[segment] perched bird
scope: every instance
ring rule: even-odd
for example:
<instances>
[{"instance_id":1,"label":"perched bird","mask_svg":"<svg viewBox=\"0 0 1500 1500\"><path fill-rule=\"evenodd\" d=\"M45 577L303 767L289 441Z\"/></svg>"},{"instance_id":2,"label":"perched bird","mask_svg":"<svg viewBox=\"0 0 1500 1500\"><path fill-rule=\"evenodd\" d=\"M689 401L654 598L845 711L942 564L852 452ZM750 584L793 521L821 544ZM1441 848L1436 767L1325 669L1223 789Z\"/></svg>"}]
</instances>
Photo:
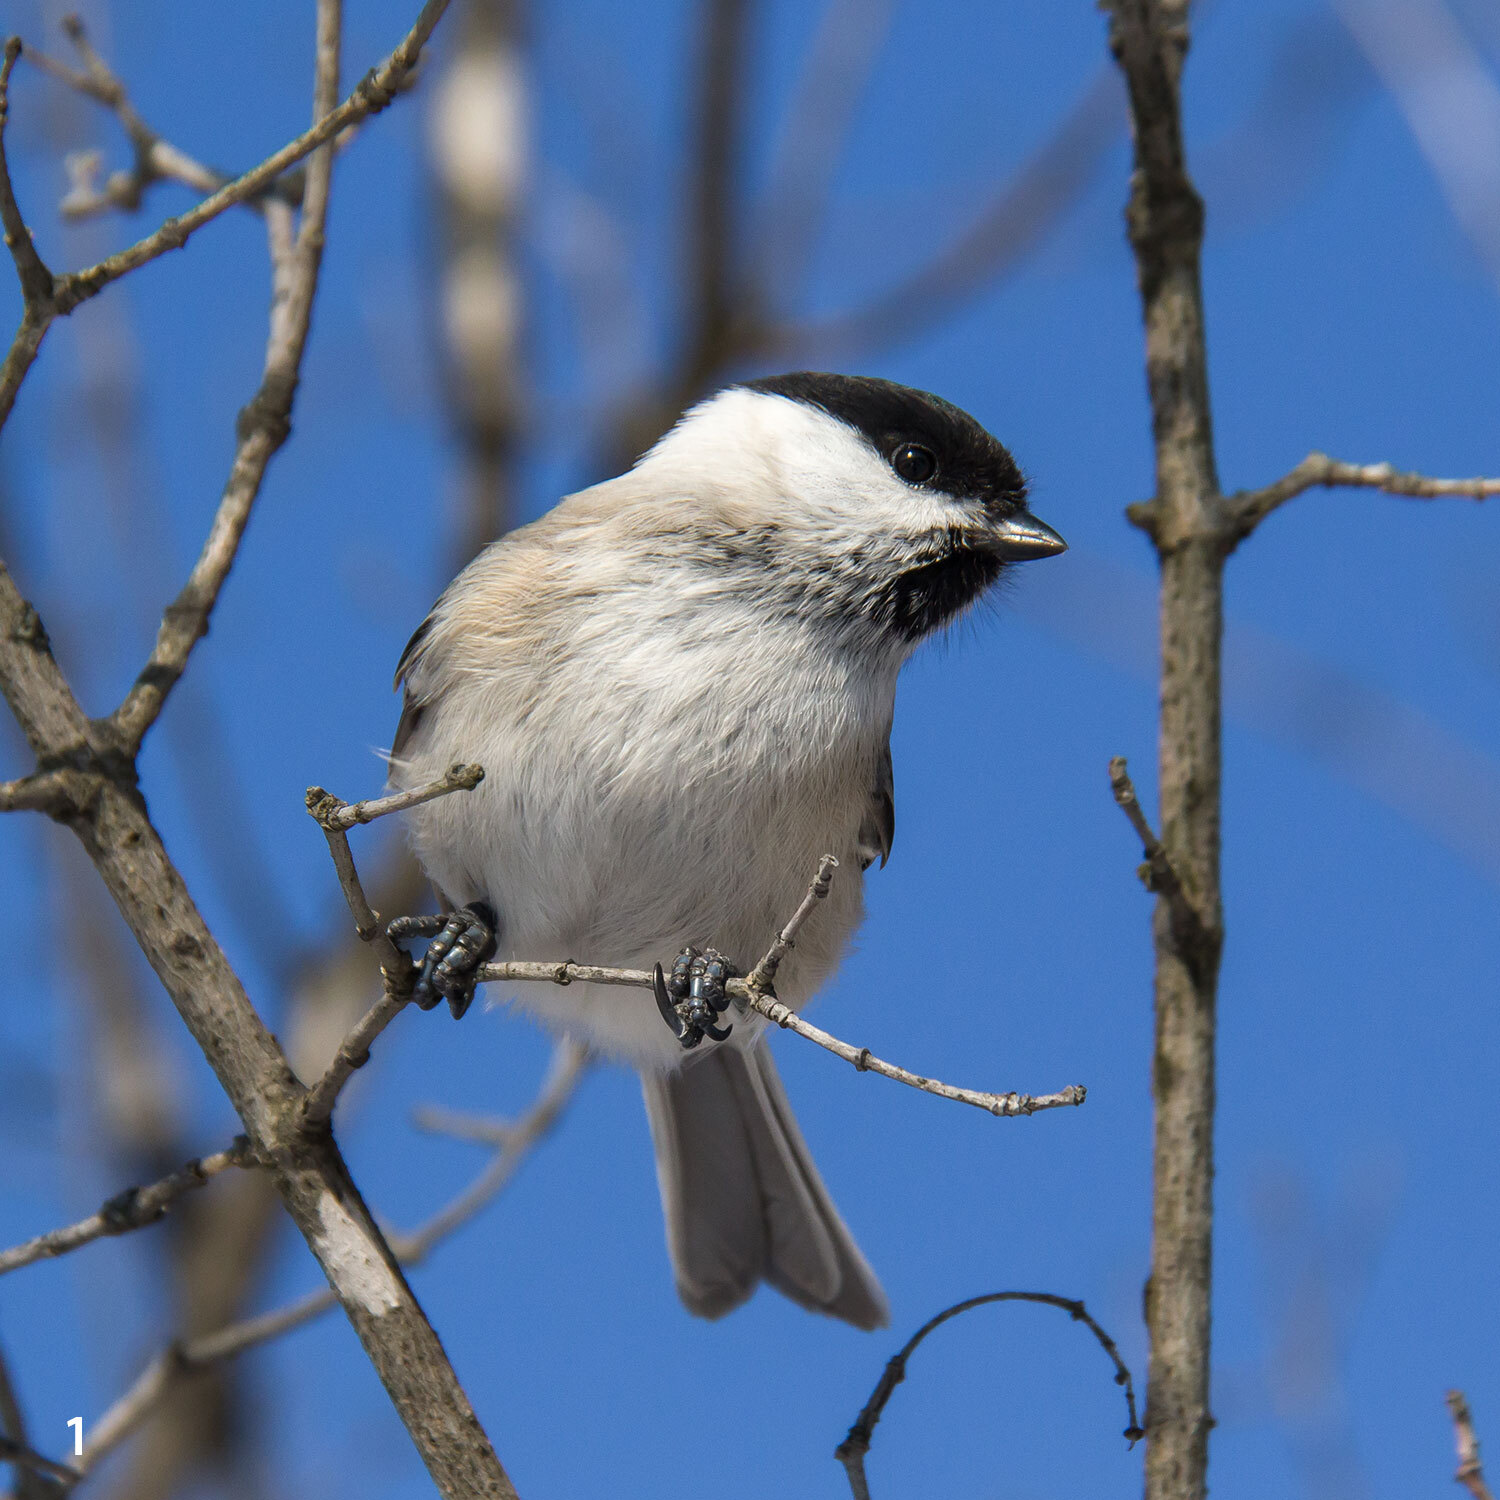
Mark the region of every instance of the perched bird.
<instances>
[{"instance_id":1,"label":"perched bird","mask_svg":"<svg viewBox=\"0 0 1500 1500\"><path fill-rule=\"evenodd\" d=\"M482 552L448 588L410 642L396 672L406 700L389 762L394 786L422 785L456 761L481 762L487 775L474 792L432 801L409 813L412 845L450 911L425 954L417 1000L466 1009L482 959L560 959L644 969L681 950L669 994L583 984L529 987L519 1002L549 1024L641 1070L677 1290L692 1312L714 1318L742 1303L764 1279L798 1303L868 1329L887 1321L886 1298L813 1166L754 1014L723 1007L716 981L752 966L797 904L825 852L843 867L777 975L777 997L796 1010L831 976L862 916L862 872L889 855L895 828L890 730L898 672L915 647L976 600L1012 562L1058 554L1066 543L1026 509L1026 483L1008 451L970 416L940 398L878 379L799 372L733 386L694 407L627 473L576 494Z\"/></svg>"}]
</instances>

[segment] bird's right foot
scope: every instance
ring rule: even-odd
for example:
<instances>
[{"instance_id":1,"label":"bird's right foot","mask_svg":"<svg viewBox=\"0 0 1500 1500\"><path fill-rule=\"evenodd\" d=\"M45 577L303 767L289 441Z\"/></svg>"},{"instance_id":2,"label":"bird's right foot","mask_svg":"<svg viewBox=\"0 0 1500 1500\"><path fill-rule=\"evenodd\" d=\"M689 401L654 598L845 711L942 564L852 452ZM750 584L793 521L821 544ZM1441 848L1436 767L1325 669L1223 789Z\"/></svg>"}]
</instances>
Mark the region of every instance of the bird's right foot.
<instances>
[{"instance_id":1,"label":"bird's right foot","mask_svg":"<svg viewBox=\"0 0 1500 1500\"><path fill-rule=\"evenodd\" d=\"M387 934L397 942L410 937L430 937L413 989L412 999L422 1010L430 1010L445 998L455 1019L462 1018L472 1003L477 985L476 970L496 952L498 945L498 920L492 907L483 902L474 902L456 911L436 916L399 917L387 924Z\"/></svg>"}]
</instances>

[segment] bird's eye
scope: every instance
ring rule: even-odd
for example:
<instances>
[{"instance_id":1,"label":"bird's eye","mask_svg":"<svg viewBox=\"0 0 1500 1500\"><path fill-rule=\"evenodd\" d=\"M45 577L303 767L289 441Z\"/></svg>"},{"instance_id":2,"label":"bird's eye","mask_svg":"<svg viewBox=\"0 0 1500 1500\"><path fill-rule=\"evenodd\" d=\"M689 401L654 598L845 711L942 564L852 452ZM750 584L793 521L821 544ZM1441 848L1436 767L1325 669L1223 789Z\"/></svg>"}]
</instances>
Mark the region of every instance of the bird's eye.
<instances>
[{"instance_id":1,"label":"bird's eye","mask_svg":"<svg viewBox=\"0 0 1500 1500\"><path fill-rule=\"evenodd\" d=\"M901 478L913 484L925 483L935 474L937 467L936 457L930 449L915 443L904 443L896 449L891 458L891 466Z\"/></svg>"}]
</instances>

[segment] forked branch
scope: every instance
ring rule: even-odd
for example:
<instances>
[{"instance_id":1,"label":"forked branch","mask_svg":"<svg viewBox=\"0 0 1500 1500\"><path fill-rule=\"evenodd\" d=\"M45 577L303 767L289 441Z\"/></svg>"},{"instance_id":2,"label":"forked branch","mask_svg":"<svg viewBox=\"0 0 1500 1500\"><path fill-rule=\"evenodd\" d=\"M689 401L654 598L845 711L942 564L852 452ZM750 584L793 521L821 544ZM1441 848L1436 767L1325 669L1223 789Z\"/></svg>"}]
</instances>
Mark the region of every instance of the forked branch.
<instances>
[{"instance_id":1,"label":"forked branch","mask_svg":"<svg viewBox=\"0 0 1500 1500\"><path fill-rule=\"evenodd\" d=\"M270 1311L225 1326L210 1333L171 1343L151 1360L128 1390L88 1429L89 1439L72 1478L83 1477L142 1424L185 1378L202 1369L259 1346L307 1324L338 1305L333 1292L325 1287ZM573 1097L588 1060L583 1050L570 1042L561 1042L536 1098L520 1118L507 1123L488 1122L484 1139L494 1148L488 1163L468 1186L412 1233L390 1235L389 1242L403 1269L416 1266L499 1196L524 1161L552 1129ZM459 1135L439 1117L429 1124L419 1117L421 1127Z\"/></svg>"},{"instance_id":2,"label":"forked branch","mask_svg":"<svg viewBox=\"0 0 1500 1500\"><path fill-rule=\"evenodd\" d=\"M1500 496L1500 478L1436 478L1395 469L1388 463L1358 465L1333 459L1315 451L1279 480L1260 489L1239 492L1225 499L1231 546L1248 537L1275 510L1312 487L1355 487L1375 489L1392 495L1418 499L1467 498L1479 501Z\"/></svg>"},{"instance_id":3,"label":"forked branch","mask_svg":"<svg viewBox=\"0 0 1500 1500\"><path fill-rule=\"evenodd\" d=\"M458 763L429 785L349 805L319 786L308 788L305 799L308 811L324 831L339 879L360 939L372 945L380 958L384 991L380 1000L357 1022L341 1044L327 1070L302 1101L304 1123L313 1128L325 1125L347 1080L369 1060L370 1045L410 1002L415 971L409 956L391 937L366 897L347 839L347 829L458 791L472 790L485 776L481 765Z\"/></svg>"}]
</instances>

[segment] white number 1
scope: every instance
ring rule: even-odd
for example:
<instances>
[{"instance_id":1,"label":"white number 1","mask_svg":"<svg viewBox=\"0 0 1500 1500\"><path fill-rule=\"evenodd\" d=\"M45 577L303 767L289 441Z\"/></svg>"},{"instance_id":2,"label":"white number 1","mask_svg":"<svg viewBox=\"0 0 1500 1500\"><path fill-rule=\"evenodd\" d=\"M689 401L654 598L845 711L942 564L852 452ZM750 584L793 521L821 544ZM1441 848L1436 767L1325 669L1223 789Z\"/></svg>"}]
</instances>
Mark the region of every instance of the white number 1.
<instances>
[{"instance_id":1,"label":"white number 1","mask_svg":"<svg viewBox=\"0 0 1500 1500\"><path fill-rule=\"evenodd\" d=\"M83 1456L83 1438L82 1433L83 1421L82 1417L75 1417L67 1420L66 1425L75 1429L74 1436L74 1456Z\"/></svg>"}]
</instances>

